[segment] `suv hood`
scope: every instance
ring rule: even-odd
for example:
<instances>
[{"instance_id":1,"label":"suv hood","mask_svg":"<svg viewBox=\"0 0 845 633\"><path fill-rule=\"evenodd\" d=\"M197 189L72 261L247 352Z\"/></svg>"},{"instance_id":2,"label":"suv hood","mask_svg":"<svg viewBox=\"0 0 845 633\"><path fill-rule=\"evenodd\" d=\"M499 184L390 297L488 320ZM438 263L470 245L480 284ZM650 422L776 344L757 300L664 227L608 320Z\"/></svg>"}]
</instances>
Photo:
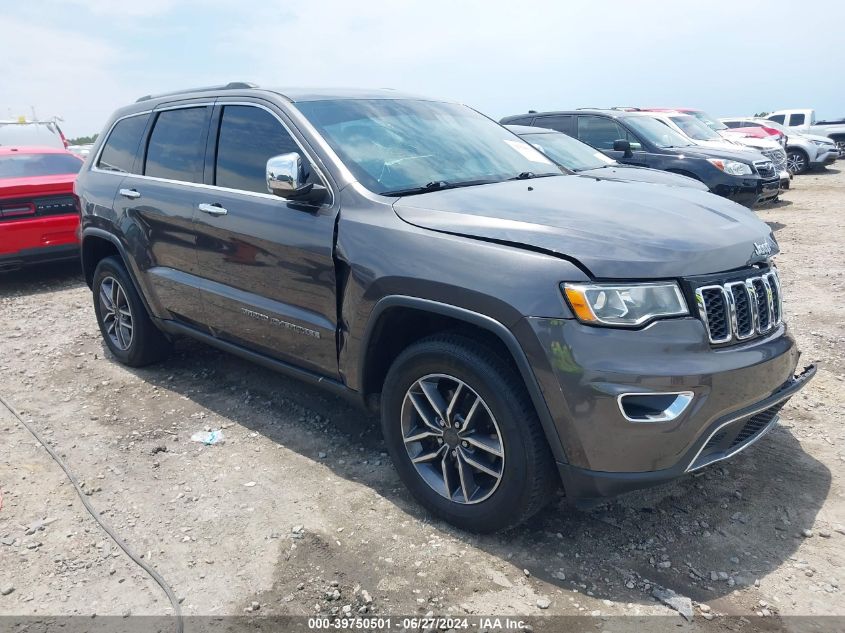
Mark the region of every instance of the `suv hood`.
<instances>
[{"instance_id":1,"label":"suv hood","mask_svg":"<svg viewBox=\"0 0 845 633\"><path fill-rule=\"evenodd\" d=\"M685 149L689 155L697 154L699 157L708 158L727 159L750 164L757 160L767 160L766 157L749 148L736 147L735 149L709 147L701 145L697 145L689 148L673 148L673 150L683 153Z\"/></svg>"},{"instance_id":2,"label":"suv hood","mask_svg":"<svg viewBox=\"0 0 845 633\"><path fill-rule=\"evenodd\" d=\"M801 133L799 136L811 141L820 141L826 144L835 144L835 142L830 138L826 136L805 133ZM793 134L790 134L788 138L792 138Z\"/></svg>"},{"instance_id":3,"label":"suv hood","mask_svg":"<svg viewBox=\"0 0 845 633\"><path fill-rule=\"evenodd\" d=\"M715 195L690 188L594 179L572 176L556 176L525 181L513 181L434 192L397 199L393 206L398 216L412 225L441 232L510 244L556 254L579 263L596 278L654 279L714 273L743 267L767 259L766 251L777 252L778 246L768 226L747 209Z\"/></svg>"}]
</instances>

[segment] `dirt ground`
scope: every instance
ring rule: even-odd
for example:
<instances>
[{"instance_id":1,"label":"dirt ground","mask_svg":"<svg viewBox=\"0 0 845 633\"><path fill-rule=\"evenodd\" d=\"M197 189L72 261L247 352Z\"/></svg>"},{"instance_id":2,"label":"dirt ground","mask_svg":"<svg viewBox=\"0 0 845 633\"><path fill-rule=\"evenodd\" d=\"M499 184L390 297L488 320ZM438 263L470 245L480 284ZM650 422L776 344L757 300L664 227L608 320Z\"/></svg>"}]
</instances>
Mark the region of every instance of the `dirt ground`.
<instances>
[{"instance_id":1,"label":"dirt ground","mask_svg":"<svg viewBox=\"0 0 845 633\"><path fill-rule=\"evenodd\" d=\"M598 619L584 630L612 630L615 615L664 615L672 625L711 629L737 628L753 619L754 626L799 629L802 615L845 615L841 583L845 581L845 499L843 493L845 443L845 169L796 177L784 200L757 213L776 230L787 320L803 351L802 362L819 361L817 378L784 409L779 427L747 451L726 462L666 486L621 497L590 511L574 511L559 500L523 528L492 536L469 535L431 518L409 498L386 456L375 422L345 403L295 381L191 341L180 341L175 354L161 365L134 371L116 363L102 345L87 290L74 265L45 267L0 277L0 391L42 432L84 482L91 501L121 536L171 583L186 615L436 614L472 617L492 614L528 616L537 631L549 615L593 615ZM160 588L122 553L86 512L59 468L18 422L0 410L0 616L168 614L171 608ZM656 587L670 588L694 604L692 624L654 597ZM193 432L223 428L224 442L210 447L191 441Z\"/></svg>"}]
</instances>

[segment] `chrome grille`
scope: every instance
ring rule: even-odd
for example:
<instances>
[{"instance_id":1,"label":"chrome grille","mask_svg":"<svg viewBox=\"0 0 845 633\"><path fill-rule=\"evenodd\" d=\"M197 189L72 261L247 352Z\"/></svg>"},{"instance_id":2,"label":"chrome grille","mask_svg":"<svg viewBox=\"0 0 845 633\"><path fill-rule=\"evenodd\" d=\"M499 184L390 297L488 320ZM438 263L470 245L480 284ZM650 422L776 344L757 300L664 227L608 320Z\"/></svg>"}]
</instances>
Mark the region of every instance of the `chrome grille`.
<instances>
[{"instance_id":1,"label":"chrome grille","mask_svg":"<svg viewBox=\"0 0 845 633\"><path fill-rule=\"evenodd\" d=\"M778 172L782 171L786 169L786 160L787 162L786 152L781 148L773 148L775 149L761 150L759 151L772 162L775 169Z\"/></svg>"},{"instance_id":2,"label":"chrome grille","mask_svg":"<svg viewBox=\"0 0 845 633\"><path fill-rule=\"evenodd\" d=\"M766 160L764 161L755 161L754 164L755 168L760 176L765 179L776 177L778 173L775 169L772 160Z\"/></svg>"},{"instance_id":3,"label":"chrome grille","mask_svg":"<svg viewBox=\"0 0 845 633\"><path fill-rule=\"evenodd\" d=\"M695 297L700 317L704 321L710 343L721 344L743 340L772 331L782 320L782 298L779 280L776 270L772 269L764 274L723 284L705 285L695 289Z\"/></svg>"}]
</instances>

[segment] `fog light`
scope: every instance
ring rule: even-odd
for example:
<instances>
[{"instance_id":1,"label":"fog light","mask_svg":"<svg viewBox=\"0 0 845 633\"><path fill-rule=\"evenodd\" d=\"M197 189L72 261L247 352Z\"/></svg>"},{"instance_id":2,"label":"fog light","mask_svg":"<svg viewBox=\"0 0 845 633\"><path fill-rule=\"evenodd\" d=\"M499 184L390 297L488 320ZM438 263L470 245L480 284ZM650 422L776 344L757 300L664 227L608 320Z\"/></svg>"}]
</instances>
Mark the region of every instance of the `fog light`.
<instances>
[{"instance_id":1,"label":"fog light","mask_svg":"<svg viewBox=\"0 0 845 633\"><path fill-rule=\"evenodd\" d=\"M622 414L629 422L667 422L678 418L686 409L694 398L694 393L689 391L684 392L658 393L629 393L618 395L617 401Z\"/></svg>"}]
</instances>

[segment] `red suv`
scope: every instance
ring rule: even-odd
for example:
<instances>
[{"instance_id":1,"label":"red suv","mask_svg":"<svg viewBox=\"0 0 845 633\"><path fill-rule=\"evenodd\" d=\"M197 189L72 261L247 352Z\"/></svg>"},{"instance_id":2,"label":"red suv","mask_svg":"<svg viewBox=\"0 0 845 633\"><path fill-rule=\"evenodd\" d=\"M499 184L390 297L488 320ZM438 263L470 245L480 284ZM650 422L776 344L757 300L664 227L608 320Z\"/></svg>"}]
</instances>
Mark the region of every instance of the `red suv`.
<instances>
[{"instance_id":1,"label":"red suv","mask_svg":"<svg viewBox=\"0 0 845 633\"><path fill-rule=\"evenodd\" d=\"M79 220L79 204L73 192L74 182L83 162L79 157L63 149L44 147L0 147L0 271L17 269L26 264L77 258L79 253L77 231Z\"/></svg>"}]
</instances>

